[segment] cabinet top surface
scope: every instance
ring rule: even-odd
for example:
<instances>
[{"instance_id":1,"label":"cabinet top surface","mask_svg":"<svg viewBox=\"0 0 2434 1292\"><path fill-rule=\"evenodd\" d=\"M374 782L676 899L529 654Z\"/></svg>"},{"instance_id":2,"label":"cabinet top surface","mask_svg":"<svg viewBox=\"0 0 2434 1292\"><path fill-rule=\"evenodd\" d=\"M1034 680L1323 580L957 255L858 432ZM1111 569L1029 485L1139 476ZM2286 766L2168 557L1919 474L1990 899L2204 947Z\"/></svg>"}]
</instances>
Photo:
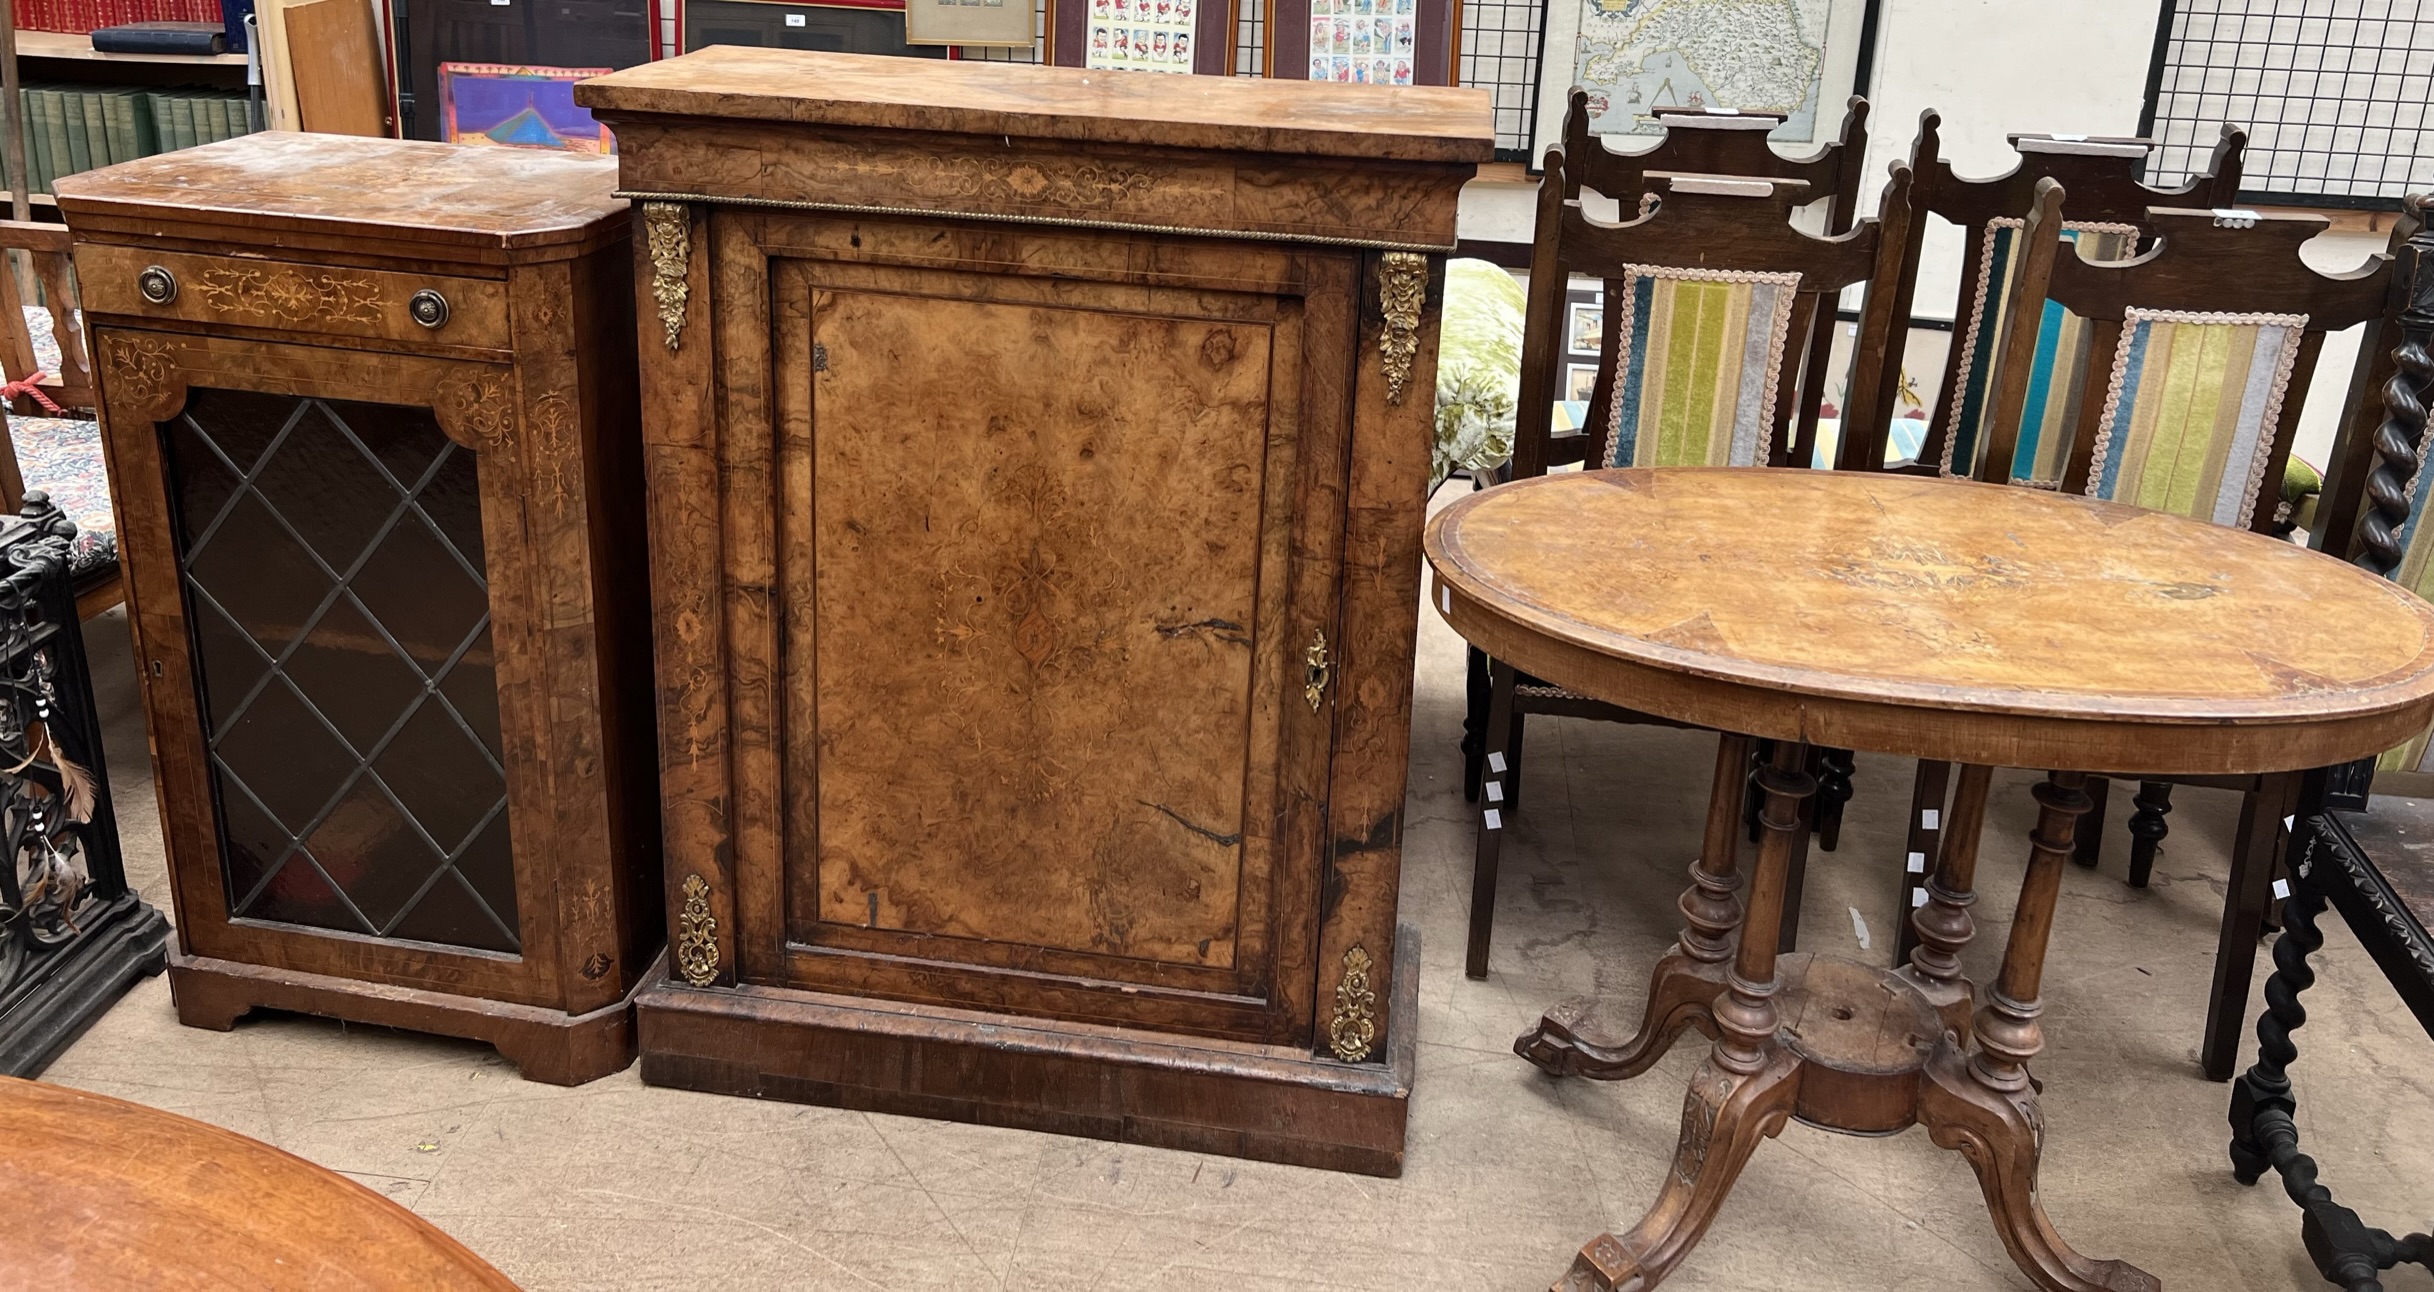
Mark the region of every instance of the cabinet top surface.
<instances>
[{"instance_id":1,"label":"cabinet top surface","mask_svg":"<svg viewBox=\"0 0 2434 1292\"><path fill-rule=\"evenodd\" d=\"M614 158L501 147L489 148L320 134L263 132L60 178L56 187L59 204L72 227L80 217L150 218L231 226L376 230L384 239L500 249L533 248L583 241L603 219L622 216L626 203L613 196L617 170Z\"/></svg>"},{"instance_id":2,"label":"cabinet top surface","mask_svg":"<svg viewBox=\"0 0 2434 1292\"><path fill-rule=\"evenodd\" d=\"M1418 162L1483 162L1493 155L1494 137L1490 95L1477 89L1370 86L1211 76L1184 76L972 61L954 61L715 45L671 60L642 64L577 84L576 101L594 110L1070 140L1074 141Z\"/></svg>"},{"instance_id":3,"label":"cabinet top surface","mask_svg":"<svg viewBox=\"0 0 2434 1292\"><path fill-rule=\"evenodd\" d=\"M2434 696L2434 609L2391 582L2285 541L2144 509L2036 490L1890 475L1763 469L1655 469L1559 474L1464 497L1431 521L1425 547L1441 583L1502 630L1665 674L1735 688L1746 705L1788 712L1815 698L1908 710L1941 729L1982 728L1994 744L2012 718L2055 718L2150 727L2153 750L2108 734L2118 771L2144 770L2141 755L2178 756L2171 744L2205 745L2230 724L2270 724L2296 747L2314 730L2381 713L2421 729ZM2379 751L2380 744L2286 766L2311 766Z\"/></svg>"}]
</instances>

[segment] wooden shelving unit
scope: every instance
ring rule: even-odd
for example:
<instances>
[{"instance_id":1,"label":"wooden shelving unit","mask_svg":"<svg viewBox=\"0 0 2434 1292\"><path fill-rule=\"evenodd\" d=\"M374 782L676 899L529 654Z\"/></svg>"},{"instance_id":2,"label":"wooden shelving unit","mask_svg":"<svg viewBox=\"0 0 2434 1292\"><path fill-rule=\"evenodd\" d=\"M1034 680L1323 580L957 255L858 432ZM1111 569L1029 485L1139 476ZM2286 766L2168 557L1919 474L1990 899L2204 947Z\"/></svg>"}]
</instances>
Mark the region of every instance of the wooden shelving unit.
<instances>
[{"instance_id":1,"label":"wooden shelving unit","mask_svg":"<svg viewBox=\"0 0 2434 1292\"><path fill-rule=\"evenodd\" d=\"M128 64L168 64L215 68L222 67L245 68L248 60L245 54L192 55L111 53L94 50L90 44L90 35L20 30L15 33L16 47L20 59L43 59L89 61Z\"/></svg>"}]
</instances>

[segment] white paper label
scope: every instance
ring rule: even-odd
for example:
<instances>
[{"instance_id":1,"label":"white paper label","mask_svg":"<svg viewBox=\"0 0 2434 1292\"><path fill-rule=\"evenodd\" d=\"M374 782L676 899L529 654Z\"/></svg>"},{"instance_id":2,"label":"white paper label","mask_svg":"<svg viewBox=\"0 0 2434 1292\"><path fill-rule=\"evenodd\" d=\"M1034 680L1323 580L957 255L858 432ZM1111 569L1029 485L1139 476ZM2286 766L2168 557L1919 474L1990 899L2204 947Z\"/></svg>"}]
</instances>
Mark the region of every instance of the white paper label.
<instances>
[{"instance_id":1,"label":"white paper label","mask_svg":"<svg viewBox=\"0 0 2434 1292\"><path fill-rule=\"evenodd\" d=\"M1450 614L1450 588L1440 583L1440 602L1441 612Z\"/></svg>"},{"instance_id":2,"label":"white paper label","mask_svg":"<svg viewBox=\"0 0 2434 1292\"><path fill-rule=\"evenodd\" d=\"M2287 879L2277 878L2273 884L2272 891L2277 900L2287 900L2290 896L2290 887Z\"/></svg>"},{"instance_id":3,"label":"white paper label","mask_svg":"<svg viewBox=\"0 0 2434 1292\"><path fill-rule=\"evenodd\" d=\"M1492 803L1500 803L1505 799L1500 782L1491 780L1486 782L1484 787L1487 799Z\"/></svg>"},{"instance_id":4,"label":"white paper label","mask_svg":"<svg viewBox=\"0 0 2434 1292\"><path fill-rule=\"evenodd\" d=\"M1906 868L1909 873L1916 874L1925 874L1927 866L1927 858L1925 852L1913 851L1907 854L1906 863Z\"/></svg>"},{"instance_id":5,"label":"white paper label","mask_svg":"<svg viewBox=\"0 0 2434 1292\"><path fill-rule=\"evenodd\" d=\"M1847 907L1858 946L1863 951L1871 949L1871 938L1869 928L1861 914L1855 907Z\"/></svg>"},{"instance_id":6,"label":"white paper label","mask_svg":"<svg viewBox=\"0 0 2434 1292\"><path fill-rule=\"evenodd\" d=\"M1506 770L1506 763L1503 753L1499 751L1491 751L1487 756L1487 762L1490 770L1494 773L1501 775Z\"/></svg>"},{"instance_id":7,"label":"white paper label","mask_svg":"<svg viewBox=\"0 0 2434 1292\"><path fill-rule=\"evenodd\" d=\"M1940 809L1929 808L1921 810L1921 828L1927 830L1934 830L1940 827Z\"/></svg>"},{"instance_id":8,"label":"white paper label","mask_svg":"<svg viewBox=\"0 0 2434 1292\"><path fill-rule=\"evenodd\" d=\"M792 28L798 28L805 27L807 19L805 15L797 13L784 14L785 26Z\"/></svg>"},{"instance_id":9,"label":"white paper label","mask_svg":"<svg viewBox=\"0 0 2434 1292\"><path fill-rule=\"evenodd\" d=\"M1497 809L1490 808L1484 811L1484 823L1486 828L1490 830L1501 830L1501 815Z\"/></svg>"},{"instance_id":10,"label":"white paper label","mask_svg":"<svg viewBox=\"0 0 2434 1292\"><path fill-rule=\"evenodd\" d=\"M1913 908L1922 907L1929 901L1928 893L1923 889L1916 889L1912 891L1910 904Z\"/></svg>"},{"instance_id":11,"label":"white paper label","mask_svg":"<svg viewBox=\"0 0 2434 1292\"><path fill-rule=\"evenodd\" d=\"M2283 817L2282 824L2283 828L2286 832L2295 829L2295 815Z\"/></svg>"}]
</instances>

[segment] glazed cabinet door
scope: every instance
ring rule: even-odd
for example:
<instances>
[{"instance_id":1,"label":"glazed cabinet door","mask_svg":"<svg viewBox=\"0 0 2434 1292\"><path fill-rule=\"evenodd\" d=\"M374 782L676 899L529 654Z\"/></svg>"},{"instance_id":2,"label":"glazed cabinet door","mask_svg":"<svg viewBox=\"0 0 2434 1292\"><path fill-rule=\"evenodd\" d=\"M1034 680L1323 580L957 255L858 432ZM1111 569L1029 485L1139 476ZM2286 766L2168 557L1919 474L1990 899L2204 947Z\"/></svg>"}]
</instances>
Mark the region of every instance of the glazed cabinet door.
<instances>
[{"instance_id":1,"label":"glazed cabinet door","mask_svg":"<svg viewBox=\"0 0 2434 1292\"><path fill-rule=\"evenodd\" d=\"M551 920L538 917L549 888L518 872L515 839L530 741L501 699L531 685L512 646L524 630L521 501L493 451L512 419L513 373L489 365L105 327L96 338L106 381L107 438L132 575L130 601L156 739L181 938L191 953L411 985L448 986L543 1004L556 998Z\"/></svg>"},{"instance_id":2,"label":"glazed cabinet door","mask_svg":"<svg viewBox=\"0 0 2434 1292\"><path fill-rule=\"evenodd\" d=\"M769 291L716 294L728 478L768 480L769 513L728 531L731 575L753 562L738 536L767 533L768 620L731 619L734 696L764 677L771 701L765 763L742 715L736 720L741 973L754 981L1290 1044L1309 1042L1333 705L1328 666L1335 643L1359 255L1094 233L1001 232L719 212L716 284L768 282Z\"/></svg>"}]
</instances>

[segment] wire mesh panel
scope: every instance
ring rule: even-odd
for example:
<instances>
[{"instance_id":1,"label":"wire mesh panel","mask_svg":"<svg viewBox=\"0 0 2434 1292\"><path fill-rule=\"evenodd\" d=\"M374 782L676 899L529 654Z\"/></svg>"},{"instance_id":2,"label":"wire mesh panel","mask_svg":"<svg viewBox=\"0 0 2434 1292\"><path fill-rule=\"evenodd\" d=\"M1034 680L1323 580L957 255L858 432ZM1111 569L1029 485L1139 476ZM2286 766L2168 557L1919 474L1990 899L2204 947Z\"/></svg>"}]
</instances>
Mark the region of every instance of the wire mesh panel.
<instances>
[{"instance_id":1,"label":"wire mesh panel","mask_svg":"<svg viewBox=\"0 0 2434 1292\"><path fill-rule=\"evenodd\" d=\"M2386 205L2409 192L2434 190L2434 0L2175 0L2164 7L2159 54L2149 98L2150 131L2160 144L2151 172L2155 182L2174 183L2205 168L2222 123L2250 130L2243 192L2267 199L2334 205Z\"/></svg>"},{"instance_id":2,"label":"wire mesh panel","mask_svg":"<svg viewBox=\"0 0 2434 1292\"><path fill-rule=\"evenodd\" d=\"M1461 33L1458 84L1492 91L1498 160L1528 162L1538 93L1543 5L1542 0L1465 0L1461 7Z\"/></svg>"}]
</instances>

